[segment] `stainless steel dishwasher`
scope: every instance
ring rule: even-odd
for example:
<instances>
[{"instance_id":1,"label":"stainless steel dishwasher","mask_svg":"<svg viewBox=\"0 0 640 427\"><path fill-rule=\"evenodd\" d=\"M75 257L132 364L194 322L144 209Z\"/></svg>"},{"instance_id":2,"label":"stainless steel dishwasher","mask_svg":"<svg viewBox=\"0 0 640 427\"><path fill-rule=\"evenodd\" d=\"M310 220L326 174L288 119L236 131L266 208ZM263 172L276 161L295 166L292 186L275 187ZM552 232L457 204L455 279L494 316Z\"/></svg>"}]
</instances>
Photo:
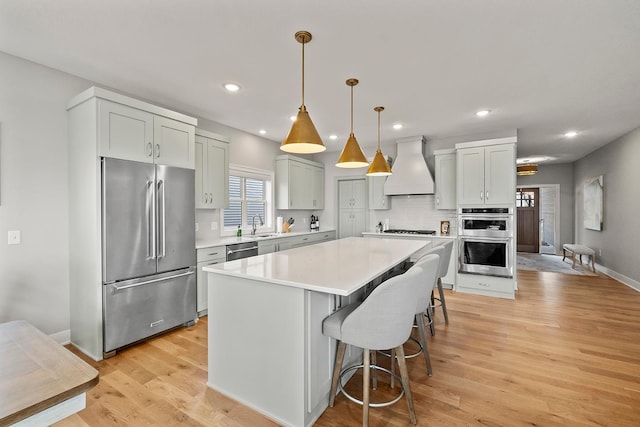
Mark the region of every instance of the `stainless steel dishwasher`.
<instances>
[{"instance_id":1,"label":"stainless steel dishwasher","mask_svg":"<svg viewBox=\"0 0 640 427\"><path fill-rule=\"evenodd\" d=\"M258 243L255 241L249 241L251 242L246 242L228 245L226 246L227 250L226 261L230 261L249 257L253 256L258 255Z\"/></svg>"}]
</instances>

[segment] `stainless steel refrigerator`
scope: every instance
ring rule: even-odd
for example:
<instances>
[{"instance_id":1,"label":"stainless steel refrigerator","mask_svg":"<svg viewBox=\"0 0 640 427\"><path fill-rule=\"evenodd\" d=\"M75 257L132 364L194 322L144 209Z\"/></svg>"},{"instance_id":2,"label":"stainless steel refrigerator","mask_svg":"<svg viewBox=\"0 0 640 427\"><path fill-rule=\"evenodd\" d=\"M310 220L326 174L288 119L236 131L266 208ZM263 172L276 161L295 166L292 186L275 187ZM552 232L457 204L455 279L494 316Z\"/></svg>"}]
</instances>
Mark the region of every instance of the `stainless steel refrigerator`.
<instances>
[{"instance_id":1,"label":"stainless steel refrigerator","mask_svg":"<svg viewBox=\"0 0 640 427\"><path fill-rule=\"evenodd\" d=\"M180 325L193 321L196 317L195 186L194 170L109 158L102 158L102 210L103 316L104 350L105 356L111 355L119 348Z\"/></svg>"}]
</instances>

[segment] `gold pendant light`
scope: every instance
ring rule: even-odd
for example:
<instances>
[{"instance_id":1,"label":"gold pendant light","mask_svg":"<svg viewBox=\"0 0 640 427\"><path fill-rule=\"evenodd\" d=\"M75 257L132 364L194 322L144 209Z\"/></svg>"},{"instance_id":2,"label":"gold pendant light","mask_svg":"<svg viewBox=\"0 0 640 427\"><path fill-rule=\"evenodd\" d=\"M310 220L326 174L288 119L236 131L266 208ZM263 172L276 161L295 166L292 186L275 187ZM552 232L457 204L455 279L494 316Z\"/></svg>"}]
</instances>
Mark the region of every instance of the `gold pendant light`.
<instances>
[{"instance_id":1,"label":"gold pendant light","mask_svg":"<svg viewBox=\"0 0 640 427\"><path fill-rule=\"evenodd\" d=\"M369 164L353 133L353 87L358 84L358 80L354 78L346 79L346 84L351 87L351 131L348 139L343 149L336 166L343 168L359 168L368 166Z\"/></svg>"},{"instance_id":2,"label":"gold pendant light","mask_svg":"<svg viewBox=\"0 0 640 427\"><path fill-rule=\"evenodd\" d=\"M308 154L317 153L325 151L326 149L310 117L304 104L304 45L312 40L312 35L307 31L298 31L295 35L295 39L302 44L302 103L296 118L287 136L283 141L280 148L283 151L291 153Z\"/></svg>"},{"instance_id":3,"label":"gold pendant light","mask_svg":"<svg viewBox=\"0 0 640 427\"><path fill-rule=\"evenodd\" d=\"M380 146L380 114L385 108L381 106L378 106L373 109L378 113L378 147L376 153L372 162L366 174L368 176L387 176L392 174L392 171L390 167L382 153Z\"/></svg>"},{"instance_id":4,"label":"gold pendant light","mask_svg":"<svg viewBox=\"0 0 640 427\"><path fill-rule=\"evenodd\" d=\"M538 172L538 168L537 164L530 163L532 164L525 164L517 165L517 175L522 176L528 176L536 174Z\"/></svg>"}]
</instances>

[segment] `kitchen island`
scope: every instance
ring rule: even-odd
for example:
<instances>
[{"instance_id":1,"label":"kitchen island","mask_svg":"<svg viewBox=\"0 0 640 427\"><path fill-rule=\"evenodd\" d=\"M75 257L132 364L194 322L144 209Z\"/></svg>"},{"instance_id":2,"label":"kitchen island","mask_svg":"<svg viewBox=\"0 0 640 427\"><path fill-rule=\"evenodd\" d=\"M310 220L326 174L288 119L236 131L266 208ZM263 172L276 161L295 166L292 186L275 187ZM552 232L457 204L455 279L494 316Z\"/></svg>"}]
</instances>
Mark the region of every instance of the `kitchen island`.
<instances>
[{"instance_id":1,"label":"kitchen island","mask_svg":"<svg viewBox=\"0 0 640 427\"><path fill-rule=\"evenodd\" d=\"M208 386L258 411L282 425L291 426L311 426L327 407L336 342L322 335L322 322L339 304L360 298L366 286L401 264L430 242L417 240L346 238L205 267L209 275Z\"/></svg>"}]
</instances>

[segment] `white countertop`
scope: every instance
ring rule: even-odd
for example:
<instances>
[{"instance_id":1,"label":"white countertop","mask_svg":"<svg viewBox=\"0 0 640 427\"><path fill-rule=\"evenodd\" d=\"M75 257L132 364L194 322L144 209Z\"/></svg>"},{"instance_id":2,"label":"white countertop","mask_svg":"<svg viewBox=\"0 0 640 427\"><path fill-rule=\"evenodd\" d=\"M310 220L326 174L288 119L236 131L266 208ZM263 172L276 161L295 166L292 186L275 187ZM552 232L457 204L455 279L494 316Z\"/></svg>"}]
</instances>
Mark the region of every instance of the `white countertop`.
<instances>
[{"instance_id":1,"label":"white countertop","mask_svg":"<svg viewBox=\"0 0 640 427\"><path fill-rule=\"evenodd\" d=\"M316 234L335 231L335 229L323 229L317 232L313 231L292 232L284 233L270 233L254 235L245 235L241 237L232 236L216 238L216 239L196 241L196 249L201 249L215 246L246 242L259 241L292 237L310 234Z\"/></svg>"},{"instance_id":2,"label":"white countertop","mask_svg":"<svg viewBox=\"0 0 640 427\"><path fill-rule=\"evenodd\" d=\"M455 239L458 237L455 235L442 235L438 233L429 235L430 234L410 234L388 233L366 232L362 232L363 236L372 236L388 238L419 239L429 239L433 238L446 239Z\"/></svg>"},{"instance_id":3,"label":"white countertop","mask_svg":"<svg viewBox=\"0 0 640 427\"><path fill-rule=\"evenodd\" d=\"M430 244L428 240L408 239L375 239L355 237L330 241L312 245L208 266L203 268L205 272L240 277L244 277L265 282L295 287L320 292L346 296L354 292Z\"/></svg>"}]
</instances>

